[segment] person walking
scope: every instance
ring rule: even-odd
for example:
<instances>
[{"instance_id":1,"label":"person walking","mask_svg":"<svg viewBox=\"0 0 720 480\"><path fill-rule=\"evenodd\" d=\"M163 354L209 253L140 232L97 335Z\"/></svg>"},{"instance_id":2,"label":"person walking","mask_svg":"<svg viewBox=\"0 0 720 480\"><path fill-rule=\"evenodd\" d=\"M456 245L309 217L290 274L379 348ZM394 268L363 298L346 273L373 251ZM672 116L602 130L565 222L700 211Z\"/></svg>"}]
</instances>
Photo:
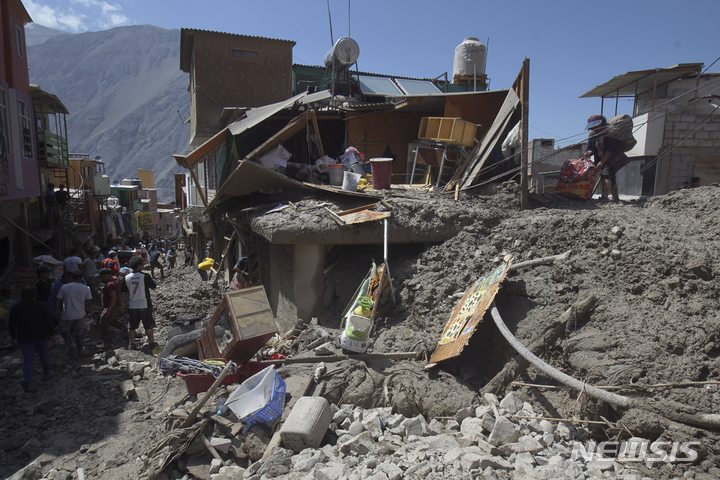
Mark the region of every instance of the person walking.
<instances>
[{"instance_id":1,"label":"person walking","mask_svg":"<svg viewBox=\"0 0 720 480\"><path fill-rule=\"evenodd\" d=\"M49 340L53 333L53 323L46 303L36 300L36 291L34 287L23 288L21 301L10 309L9 320L9 328L12 339L17 341L23 356L23 380L21 384L25 391L30 391L30 383L32 379L33 366L35 351L39 355L42 365L44 379L50 379L49 346Z\"/></svg>"},{"instance_id":2,"label":"person walking","mask_svg":"<svg viewBox=\"0 0 720 480\"><path fill-rule=\"evenodd\" d=\"M150 275L154 280L154 272L155 268L159 268L161 275L161 279L164 278L164 268L160 261L162 255L156 244L153 244L149 252L150 268Z\"/></svg>"},{"instance_id":3,"label":"person walking","mask_svg":"<svg viewBox=\"0 0 720 480\"><path fill-rule=\"evenodd\" d=\"M193 252L192 251L192 247L186 244L184 248L184 265L189 267L192 263Z\"/></svg>"},{"instance_id":4,"label":"person walking","mask_svg":"<svg viewBox=\"0 0 720 480\"><path fill-rule=\"evenodd\" d=\"M144 264L143 258L139 256L135 256L130 260L129 265L133 272L125 276L122 287L128 294L128 349L131 350L135 349L135 341L137 330L141 322L147 336L149 345L152 350L156 345L154 338L154 332L155 322L152 310L150 291L155 289L156 285L152 277L142 271Z\"/></svg>"},{"instance_id":5,"label":"person walking","mask_svg":"<svg viewBox=\"0 0 720 480\"><path fill-rule=\"evenodd\" d=\"M94 298L98 293L100 280L98 273L97 263L93 255L97 256L97 252L93 252L83 260L81 267L85 283L89 287Z\"/></svg>"},{"instance_id":6,"label":"person walking","mask_svg":"<svg viewBox=\"0 0 720 480\"><path fill-rule=\"evenodd\" d=\"M72 281L62 286L57 295L56 315L59 314L59 319L58 329L64 340L68 348L68 352L70 356L81 356L83 353L83 343L86 327L85 319L89 313L89 305L93 298L90 288L82 283L83 278L81 273L74 273L72 277Z\"/></svg>"},{"instance_id":7,"label":"person walking","mask_svg":"<svg viewBox=\"0 0 720 480\"><path fill-rule=\"evenodd\" d=\"M83 261L79 254L79 250L76 248L71 248L69 256L64 259L63 264L65 272L70 273L81 273L82 265Z\"/></svg>"},{"instance_id":8,"label":"person walking","mask_svg":"<svg viewBox=\"0 0 720 480\"><path fill-rule=\"evenodd\" d=\"M105 348L111 348L110 327L117 317L121 307L121 282L110 269L105 268L100 270L99 276L101 281L104 285L102 292L102 308L100 316L99 325L103 341Z\"/></svg>"},{"instance_id":9,"label":"person walking","mask_svg":"<svg viewBox=\"0 0 720 480\"><path fill-rule=\"evenodd\" d=\"M36 272L38 279L35 284L36 294L36 300L47 303L51 295L53 285L53 281L50 277L50 270L46 265L42 265L37 268Z\"/></svg>"},{"instance_id":10,"label":"person walking","mask_svg":"<svg viewBox=\"0 0 720 480\"><path fill-rule=\"evenodd\" d=\"M166 256L169 265L168 269L174 269L177 257L177 251L174 245L171 245L168 249Z\"/></svg>"},{"instance_id":11,"label":"person walking","mask_svg":"<svg viewBox=\"0 0 720 480\"><path fill-rule=\"evenodd\" d=\"M101 263L101 268L105 268L111 270L113 274L118 275L119 273L120 266L119 262L117 258L117 252L113 250L109 250L107 257Z\"/></svg>"}]
</instances>

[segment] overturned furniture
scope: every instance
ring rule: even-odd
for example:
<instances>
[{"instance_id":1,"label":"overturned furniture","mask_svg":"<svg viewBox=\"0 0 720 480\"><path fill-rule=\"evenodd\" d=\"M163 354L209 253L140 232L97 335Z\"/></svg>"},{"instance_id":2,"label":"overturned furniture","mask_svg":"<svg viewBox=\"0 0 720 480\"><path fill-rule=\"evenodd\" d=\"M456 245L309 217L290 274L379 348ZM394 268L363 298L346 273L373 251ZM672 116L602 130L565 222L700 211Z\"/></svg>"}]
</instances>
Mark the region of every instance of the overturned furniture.
<instances>
[{"instance_id":1,"label":"overturned furniture","mask_svg":"<svg viewBox=\"0 0 720 480\"><path fill-rule=\"evenodd\" d=\"M258 286L226 293L222 301L214 313L203 334L197 341L199 358L203 359L222 358L240 363L248 362L278 330L263 286Z\"/></svg>"}]
</instances>

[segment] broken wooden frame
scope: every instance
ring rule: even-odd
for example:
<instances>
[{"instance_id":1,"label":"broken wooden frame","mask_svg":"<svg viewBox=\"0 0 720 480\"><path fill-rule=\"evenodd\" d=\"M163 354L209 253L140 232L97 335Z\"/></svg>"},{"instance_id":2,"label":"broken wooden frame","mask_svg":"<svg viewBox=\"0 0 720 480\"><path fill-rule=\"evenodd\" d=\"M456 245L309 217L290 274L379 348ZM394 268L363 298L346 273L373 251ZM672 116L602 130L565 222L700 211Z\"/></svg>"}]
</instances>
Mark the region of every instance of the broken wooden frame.
<instances>
[{"instance_id":1,"label":"broken wooden frame","mask_svg":"<svg viewBox=\"0 0 720 480\"><path fill-rule=\"evenodd\" d=\"M337 212L332 211L328 208L324 208L330 215L333 220L341 227L375 221L383 220L391 217L391 206L382 200L374 204L367 205Z\"/></svg>"}]
</instances>

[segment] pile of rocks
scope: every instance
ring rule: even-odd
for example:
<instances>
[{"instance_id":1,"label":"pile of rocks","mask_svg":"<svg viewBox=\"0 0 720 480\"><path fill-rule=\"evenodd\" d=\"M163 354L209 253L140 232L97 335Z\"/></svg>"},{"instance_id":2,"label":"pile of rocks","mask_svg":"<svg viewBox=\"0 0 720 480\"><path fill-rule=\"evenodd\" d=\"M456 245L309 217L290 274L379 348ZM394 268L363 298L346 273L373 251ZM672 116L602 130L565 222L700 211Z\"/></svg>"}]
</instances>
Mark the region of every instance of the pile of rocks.
<instances>
[{"instance_id":1,"label":"pile of rocks","mask_svg":"<svg viewBox=\"0 0 720 480\"><path fill-rule=\"evenodd\" d=\"M422 415L409 418L393 413L390 408L360 409L350 405L332 406L334 414L324 446L318 449L306 449L297 454L285 448L275 448L267 459L250 464L243 474L245 479L283 478L290 479L347 479L398 480L402 478L438 479L443 478L551 479L566 478L603 478L621 474L626 478L643 478L638 472L610 459L583 462L571 458L574 441L586 441L591 433L585 428L528 417L538 417L531 405L510 392L501 402L491 395L486 396L486 405L461 410L454 418L426 420ZM222 471L212 479L223 480L230 478Z\"/></svg>"}]
</instances>

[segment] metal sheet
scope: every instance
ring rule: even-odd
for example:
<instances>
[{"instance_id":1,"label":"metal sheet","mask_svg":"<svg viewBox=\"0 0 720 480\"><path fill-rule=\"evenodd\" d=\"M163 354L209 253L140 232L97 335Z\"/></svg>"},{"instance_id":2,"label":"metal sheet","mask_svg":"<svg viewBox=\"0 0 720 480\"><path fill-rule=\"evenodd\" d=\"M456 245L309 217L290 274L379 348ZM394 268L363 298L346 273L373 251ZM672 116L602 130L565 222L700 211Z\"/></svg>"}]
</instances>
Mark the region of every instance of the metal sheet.
<instances>
[{"instance_id":1,"label":"metal sheet","mask_svg":"<svg viewBox=\"0 0 720 480\"><path fill-rule=\"evenodd\" d=\"M678 64L671 67L628 72L614 77L610 80L602 84L583 94L580 98L611 96L619 95L622 96L633 96L637 93L645 92L650 90L656 85L662 85L688 75L698 75L703 67L703 63L687 63L685 64Z\"/></svg>"},{"instance_id":2,"label":"metal sheet","mask_svg":"<svg viewBox=\"0 0 720 480\"><path fill-rule=\"evenodd\" d=\"M466 292L454 308L448 321L444 328L437 346L430 359L431 364L446 360L460 355L474 333L478 324L482 321L485 314L492 304L501 284L505 279L513 258L508 258L502 265L492 272L479 278Z\"/></svg>"},{"instance_id":3,"label":"metal sheet","mask_svg":"<svg viewBox=\"0 0 720 480\"><path fill-rule=\"evenodd\" d=\"M436 94L443 93L430 81L422 80L400 79L399 78L394 80L407 95L419 95Z\"/></svg>"},{"instance_id":4,"label":"metal sheet","mask_svg":"<svg viewBox=\"0 0 720 480\"><path fill-rule=\"evenodd\" d=\"M404 94L390 78L384 77L374 77L362 75L358 75L358 82L362 93L368 95L391 96L404 96Z\"/></svg>"},{"instance_id":5,"label":"metal sheet","mask_svg":"<svg viewBox=\"0 0 720 480\"><path fill-rule=\"evenodd\" d=\"M302 93L283 101L268 105L256 108L251 108L246 112L246 116L232 123L228 127L232 135L238 135L261 123L283 110L289 109L296 105L304 105L322 101L330 98L330 93L327 91L323 91L312 94Z\"/></svg>"}]
</instances>

